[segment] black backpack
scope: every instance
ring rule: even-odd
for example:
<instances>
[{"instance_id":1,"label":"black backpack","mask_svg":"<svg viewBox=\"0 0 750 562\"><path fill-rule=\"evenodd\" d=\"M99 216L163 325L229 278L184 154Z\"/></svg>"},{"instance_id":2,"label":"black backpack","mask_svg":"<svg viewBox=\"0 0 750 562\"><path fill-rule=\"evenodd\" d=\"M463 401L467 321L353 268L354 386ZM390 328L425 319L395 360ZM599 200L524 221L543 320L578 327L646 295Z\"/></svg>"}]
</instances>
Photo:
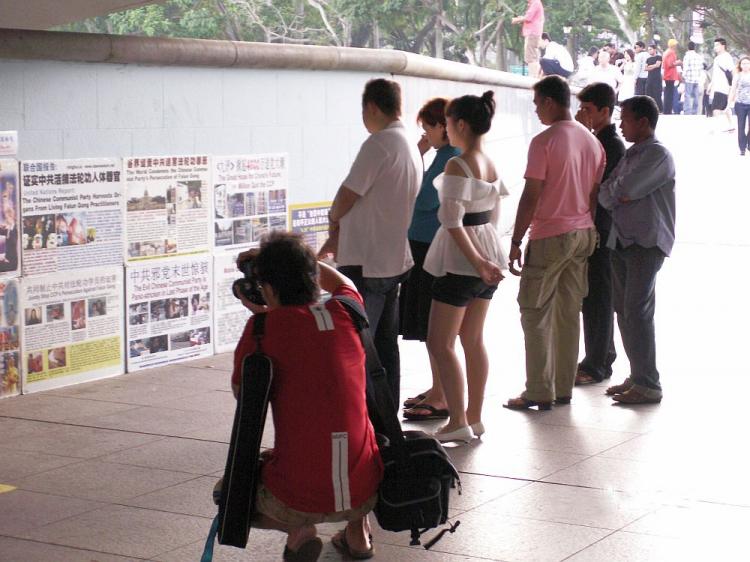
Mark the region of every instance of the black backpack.
<instances>
[{"instance_id":1,"label":"black backpack","mask_svg":"<svg viewBox=\"0 0 750 562\"><path fill-rule=\"evenodd\" d=\"M381 456L384 466L384 476L379 488L374 513L379 525L385 530L396 532L411 531L411 545L420 545L420 534L447 523L450 489L457 486L460 494L460 481L458 473L440 442L433 437L421 431L402 431L386 378L385 371L379 360L369 329L366 315L358 301L347 297L338 296L333 298L342 303L349 313L360 335L366 354L368 412L376 432ZM423 546L428 550L447 532L453 533L461 522L457 521Z\"/></svg>"}]
</instances>

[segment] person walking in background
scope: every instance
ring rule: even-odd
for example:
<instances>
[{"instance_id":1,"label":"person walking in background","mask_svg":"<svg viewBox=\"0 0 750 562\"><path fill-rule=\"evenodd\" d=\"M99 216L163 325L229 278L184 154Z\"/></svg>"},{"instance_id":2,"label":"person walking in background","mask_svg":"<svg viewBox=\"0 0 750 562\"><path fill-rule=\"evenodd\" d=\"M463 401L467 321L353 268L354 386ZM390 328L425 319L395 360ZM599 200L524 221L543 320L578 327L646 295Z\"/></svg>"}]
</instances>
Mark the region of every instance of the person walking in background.
<instances>
[{"instance_id":1,"label":"person walking in background","mask_svg":"<svg viewBox=\"0 0 750 562\"><path fill-rule=\"evenodd\" d=\"M675 235L675 168L672 156L665 146L654 137L659 115L655 102L645 96L637 96L623 103L620 126L625 140L633 143L607 180L602 184L599 196L600 205L612 212L612 225L607 246L614 251L612 255L614 278L614 304L624 348L630 363L630 376L621 384L609 387L606 392L616 401L627 404L658 403L662 398L662 389L656 363L656 348L654 323L656 276L673 247Z\"/></svg>"},{"instance_id":2,"label":"person walking in background","mask_svg":"<svg viewBox=\"0 0 750 562\"><path fill-rule=\"evenodd\" d=\"M545 17L544 8L541 0L528 0L527 9L525 15L515 17L511 20L513 24L522 24L522 37L524 37L524 61L528 66L528 75L534 78L538 77L540 73L540 58L539 47L544 26Z\"/></svg>"},{"instance_id":3,"label":"person walking in background","mask_svg":"<svg viewBox=\"0 0 750 562\"><path fill-rule=\"evenodd\" d=\"M544 52L540 62L543 75L556 75L567 78L574 72L574 64L571 55L565 47L552 40L548 33L543 33L541 39L540 45Z\"/></svg>"},{"instance_id":4,"label":"person walking in background","mask_svg":"<svg viewBox=\"0 0 750 562\"><path fill-rule=\"evenodd\" d=\"M398 344L398 290L413 263L407 235L420 182L421 159L417 148L408 138L401 119L401 89L395 81L374 79L367 82L362 97L362 120L370 135L362 145L348 175L338 190L329 213L329 237L319 252L321 256L334 255L342 273L354 282L364 301L375 345L386 372L395 407L400 403L400 360Z\"/></svg>"},{"instance_id":5,"label":"person walking in background","mask_svg":"<svg viewBox=\"0 0 750 562\"><path fill-rule=\"evenodd\" d=\"M611 251L605 244L611 229L611 217L608 211L597 204L595 224L599 237L599 245L588 260L588 295L583 299L582 310L585 358L579 363L575 381L576 385L591 384L611 377L613 364L616 358L613 336L614 326L614 311L612 299L612 278ZM587 86L577 96L581 106L575 118L594 133L606 152L606 165L603 177L605 182L625 152L624 144L618 135L612 117L615 105L615 93L608 85L600 83Z\"/></svg>"},{"instance_id":6,"label":"person walking in background","mask_svg":"<svg viewBox=\"0 0 750 562\"><path fill-rule=\"evenodd\" d=\"M596 193L605 169L605 150L586 127L573 120L570 109L570 90L566 80L551 75L534 84L534 102L539 120L549 127L533 139L529 148L525 187L518 206L511 245L510 269L513 274L520 275L514 264L522 266L518 300L525 340L526 360L526 390L518 397L509 399L504 406L517 411L537 406L541 409L550 409L553 401L563 404L570 403L578 359L581 303L587 292L587 259L595 249L597 238L593 220L596 207ZM522 240L530 226L530 234L523 264L521 257Z\"/></svg>"},{"instance_id":7,"label":"person walking in background","mask_svg":"<svg viewBox=\"0 0 750 562\"><path fill-rule=\"evenodd\" d=\"M730 94L729 102L730 106L734 106L737 117L738 141L741 156L745 155L750 147L750 57L744 56L739 59Z\"/></svg>"},{"instance_id":8,"label":"person walking in background","mask_svg":"<svg viewBox=\"0 0 750 562\"><path fill-rule=\"evenodd\" d=\"M635 55L634 59L635 63L634 74L636 79L635 82L635 95L645 95L648 75L648 71L646 69L647 61L649 54L646 49L645 44L641 41L637 41L634 46L634 51Z\"/></svg>"},{"instance_id":9,"label":"person walking in background","mask_svg":"<svg viewBox=\"0 0 750 562\"><path fill-rule=\"evenodd\" d=\"M654 100L660 112L663 112L662 90L663 92L661 67L662 65L662 57L658 52L656 43L648 46L648 57L646 60L646 68L648 75L646 86L646 94Z\"/></svg>"},{"instance_id":10,"label":"person walking in background","mask_svg":"<svg viewBox=\"0 0 750 562\"><path fill-rule=\"evenodd\" d=\"M676 50L678 43L675 39L668 39L668 47L664 54L662 63L664 84L664 114L669 115L673 113L674 107L674 103L676 92L676 84L679 80L678 68L683 63L678 59Z\"/></svg>"},{"instance_id":11,"label":"person walking in background","mask_svg":"<svg viewBox=\"0 0 750 562\"><path fill-rule=\"evenodd\" d=\"M714 40L714 50L716 56L713 62L713 67L711 80L710 93L712 97L711 102L711 108L714 117L725 116L727 121L727 125L717 124L718 130L723 131L729 131L734 130L731 118L731 110L728 106L728 96L731 88L734 66L734 62L731 54L727 52L727 41L721 37ZM717 122L721 121L717 118Z\"/></svg>"},{"instance_id":12,"label":"person walking in background","mask_svg":"<svg viewBox=\"0 0 750 562\"><path fill-rule=\"evenodd\" d=\"M700 86L701 81L703 77L703 57L696 52L696 45L692 40L688 44L688 49L683 58L682 65L682 78L684 86L684 115L694 115L698 114Z\"/></svg>"},{"instance_id":13,"label":"person walking in background","mask_svg":"<svg viewBox=\"0 0 750 562\"><path fill-rule=\"evenodd\" d=\"M507 259L503 253L496 228L500 210L500 198L509 194L502 185L494 165L482 150L482 136L489 131L495 111L493 92L488 90L480 97L468 95L451 100L446 110L447 130L450 144L461 150L461 155L448 160L444 173L434 181L440 198L439 218L441 225L427 253L424 269L437 278L433 285L427 344L429 351L435 359L450 413L449 422L434 435L440 441L468 441L483 434L482 411L489 366L483 339L484 324L491 298L503 276L501 270L507 268ZM455 341L459 336L465 357L466 373L465 379L455 349ZM468 385L468 405L464 401L464 384Z\"/></svg>"},{"instance_id":14,"label":"person walking in background","mask_svg":"<svg viewBox=\"0 0 750 562\"><path fill-rule=\"evenodd\" d=\"M631 49L625 49L621 72L622 70L622 83L618 95L618 101L623 101L635 95L635 84L636 80L635 69L635 52Z\"/></svg>"},{"instance_id":15,"label":"person walking in background","mask_svg":"<svg viewBox=\"0 0 750 562\"><path fill-rule=\"evenodd\" d=\"M433 182L443 172L447 161L461 153L458 149L450 145L447 134L445 112L448 100L441 98L434 98L422 106L416 119L425 133L417 144L422 157L431 148L437 150L433 161L422 177L422 183L416 201L411 224L408 231L409 246L415 263L401 289L400 300L400 332L404 340L417 340L425 342L427 338L429 317L432 297L431 292L434 277L423 269L424 261L430 245L440 226L438 211L440 205L438 194ZM434 357L429 354L432 377L432 384L430 389L404 401L404 417L411 420L439 419L449 417Z\"/></svg>"}]
</instances>

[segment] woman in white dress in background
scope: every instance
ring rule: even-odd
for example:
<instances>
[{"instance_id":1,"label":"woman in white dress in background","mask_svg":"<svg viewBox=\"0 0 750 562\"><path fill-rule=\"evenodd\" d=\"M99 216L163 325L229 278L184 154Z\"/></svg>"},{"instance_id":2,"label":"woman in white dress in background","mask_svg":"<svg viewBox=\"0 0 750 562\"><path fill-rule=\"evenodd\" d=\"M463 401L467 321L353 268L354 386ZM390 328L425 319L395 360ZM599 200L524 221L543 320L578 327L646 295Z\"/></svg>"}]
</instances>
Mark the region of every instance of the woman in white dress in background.
<instances>
[{"instance_id":1,"label":"woman in white dress in background","mask_svg":"<svg viewBox=\"0 0 750 562\"><path fill-rule=\"evenodd\" d=\"M618 95L618 101L621 102L634 96L635 94L635 82L636 78L635 73L635 52L631 49L626 49L624 52L624 61L621 68L623 77L620 89Z\"/></svg>"}]
</instances>

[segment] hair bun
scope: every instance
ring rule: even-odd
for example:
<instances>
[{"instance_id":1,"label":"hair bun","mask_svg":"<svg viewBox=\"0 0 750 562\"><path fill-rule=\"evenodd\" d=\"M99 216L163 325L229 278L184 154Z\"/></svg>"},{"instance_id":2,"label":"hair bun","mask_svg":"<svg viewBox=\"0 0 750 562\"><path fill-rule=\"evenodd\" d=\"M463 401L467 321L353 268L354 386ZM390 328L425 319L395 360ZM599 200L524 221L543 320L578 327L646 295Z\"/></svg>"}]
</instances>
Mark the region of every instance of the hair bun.
<instances>
[{"instance_id":1,"label":"hair bun","mask_svg":"<svg viewBox=\"0 0 750 562\"><path fill-rule=\"evenodd\" d=\"M489 104L493 102L494 100L494 91L492 90L488 90L483 93L481 97L482 101Z\"/></svg>"}]
</instances>

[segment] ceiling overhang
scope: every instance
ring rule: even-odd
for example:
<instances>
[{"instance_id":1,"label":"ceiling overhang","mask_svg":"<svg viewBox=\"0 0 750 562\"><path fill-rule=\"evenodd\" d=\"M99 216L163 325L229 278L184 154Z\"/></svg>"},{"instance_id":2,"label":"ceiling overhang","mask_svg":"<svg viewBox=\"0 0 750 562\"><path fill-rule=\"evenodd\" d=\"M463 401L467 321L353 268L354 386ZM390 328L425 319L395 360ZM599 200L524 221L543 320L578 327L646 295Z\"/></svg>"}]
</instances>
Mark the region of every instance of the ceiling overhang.
<instances>
[{"instance_id":1,"label":"ceiling overhang","mask_svg":"<svg viewBox=\"0 0 750 562\"><path fill-rule=\"evenodd\" d=\"M115 12L157 3L163 3L167 0L0 0L0 27L5 28L44 30L93 17L102 16Z\"/></svg>"}]
</instances>

